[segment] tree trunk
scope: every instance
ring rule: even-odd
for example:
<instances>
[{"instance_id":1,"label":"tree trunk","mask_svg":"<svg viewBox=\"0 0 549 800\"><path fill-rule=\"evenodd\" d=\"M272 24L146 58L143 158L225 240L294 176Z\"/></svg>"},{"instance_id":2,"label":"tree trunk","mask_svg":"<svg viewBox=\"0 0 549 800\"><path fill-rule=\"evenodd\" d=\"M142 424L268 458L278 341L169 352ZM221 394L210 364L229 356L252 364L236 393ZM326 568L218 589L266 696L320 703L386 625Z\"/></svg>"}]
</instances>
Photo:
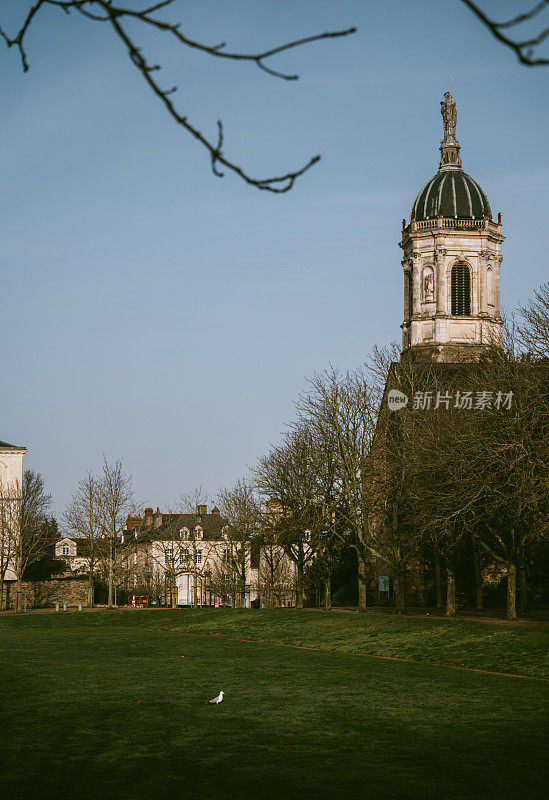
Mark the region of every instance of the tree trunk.
<instances>
[{"instance_id":1,"label":"tree trunk","mask_svg":"<svg viewBox=\"0 0 549 800\"><path fill-rule=\"evenodd\" d=\"M367 577L366 562L362 555L357 552L358 566L358 603L357 612L362 613L366 612L367 606Z\"/></svg>"},{"instance_id":2,"label":"tree trunk","mask_svg":"<svg viewBox=\"0 0 549 800\"><path fill-rule=\"evenodd\" d=\"M113 558L113 541L111 535L110 540L109 560L108 571L108 599L107 606L112 609L113 606L113 587L114 581Z\"/></svg>"},{"instance_id":3,"label":"tree trunk","mask_svg":"<svg viewBox=\"0 0 549 800\"><path fill-rule=\"evenodd\" d=\"M177 593L177 589L176 576L173 574L171 584L171 608L177 608L178 606L177 599L178 601Z\"/></svg>"},{"instance_id":4,"label":"tree trunk","mask_svg":"<svg viewBox=\"0 0 549 800\"><path fill-rule=\"evenodd\" d=\"M420 607L425 607L425 574L424 563L422 555L420 555L419 565L418 570L418 585L417 600Z\"/></svg>"},{"instance_id":5,"label":"tree trunk","mask_svg":"<svg viewBox=\"0 0 549 800\"><path fill-rule=\"evenodd\" d=\"M477 545L474 536L472 536L472 544L476 591L476 606L477 610L483 610L483 585L480 558Z\"/></svg>"},{"instance_id":6,"label":"tree trunk","mask_svg":"<svg viewBox=\"0 0 549 800\"><path fill-rule=\"evenodd\" d=\"M406 572L403 570L398 572L396 579L395 590L395 614L406 614Z\"/></svg>"},{"instance_id":7,"label":"tree trunk","mask_svg":"<svg viewBox=\"0 0 549 800\"><path fill-rule=\"evenodd\" d=\"M88 603L90 607L94 607L94 584L93 573L90 573L89 581L88 598Z\"/></svg>"},{"instance_id":8,"label":"tree trunk","mask_svg":"<svg viewBox=\"0 0 549 800\"><path fill-rule=\"evenodd\" d=\"M325 587L324 608L325 611L331 611L331 575L329 574L325 580Z\"/></svg>"},{"instance_id":9,"label":"tree trunk","mask_svg":"<svg viewBox=\"0 0 549 800\"><path fill-rule=\"evenodd\" d=\"M22 576L18 574L17 580L16 601L15 608L16 612L21 612L22 608L23 597L22 582Z\"/></svg>"},{"instance_id":10,"label":"tree trunk","mask_svg":"<svg viewBox=\"0 0 549 800\"><path fill-rule=\"evenodd\" d=\"M517 570L515 562L510 561L507 565L507 620L517 620L516 607L516 578Z\"/></svg>"},{"instance_id":11,"label":"tree trunk","mask_svg":"<svg viewBox=\"0 0 549 800\"><path fill-rule=\"evenodd\" d=\"M446 570L447 581L446 604L446 608L445 617L454 617L456 612L455 579L455 572L452 564L447 563Z\"/></svg>"},{"instance_id":12,"label":"tree trunk","mask_svg":"<svg viewBox=\"0 0 549 800\"><path fill-rule=\"evenodd\" d=\"M15 608L16 612L20 612L22 609L23 594L22 585L22 577L24 569L23 561L22 538L20 535L17 554L18 556L16 564L17 583Z\"/></svg>"},{"instance_id":13,"label":"tree trunk","mask_svg":"<svg viewBox=\"0 0 549 800\"><path fill-rule=\"evenodd\" d=\"M437 609L442 609L443 605L443 592L442 571L441 567L440 554L437 546L434 547L434 563L436 586L436 605Z\"/></svg>"},{"instance_id":14,"label":"tree trunk","mask_svg":"<svg viewBox=\"0 0 549 800\"><path fill-rule=\"evenodd\" d=\"M528 611L528 604L527 581L526 565L523 553L520 559L519 574L520 612L523 613Z\"/></svg>"},{"instance_id":15,"label":"tree trunk","mask_svg":"<svg viewBox=\"0 0 549 800\"><path fill-rule=\"evenodd\" d=\"M304 606L304 570L302 562L298 562L297 567L296 599L296 609L302 609Z\"/></svg>"}]
</instances>

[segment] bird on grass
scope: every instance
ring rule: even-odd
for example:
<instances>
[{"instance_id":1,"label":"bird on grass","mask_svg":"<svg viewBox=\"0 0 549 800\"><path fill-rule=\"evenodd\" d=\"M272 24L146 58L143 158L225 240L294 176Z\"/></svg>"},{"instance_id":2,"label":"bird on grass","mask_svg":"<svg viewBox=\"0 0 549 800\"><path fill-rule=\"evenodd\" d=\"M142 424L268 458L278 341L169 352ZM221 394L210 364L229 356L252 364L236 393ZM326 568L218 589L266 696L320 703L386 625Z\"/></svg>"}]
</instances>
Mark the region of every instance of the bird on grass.
<instances>
[{"instance_id":1,"label":"bird on grass","mask_svg":"<svg viewBox=\"0 0 549 800\"><path fill-rule=\"evenodd\" d=\"M219 704L223 701L224 693L222 690L219 695L208 702L211 704Z\"/></svg>"}]
</instances>

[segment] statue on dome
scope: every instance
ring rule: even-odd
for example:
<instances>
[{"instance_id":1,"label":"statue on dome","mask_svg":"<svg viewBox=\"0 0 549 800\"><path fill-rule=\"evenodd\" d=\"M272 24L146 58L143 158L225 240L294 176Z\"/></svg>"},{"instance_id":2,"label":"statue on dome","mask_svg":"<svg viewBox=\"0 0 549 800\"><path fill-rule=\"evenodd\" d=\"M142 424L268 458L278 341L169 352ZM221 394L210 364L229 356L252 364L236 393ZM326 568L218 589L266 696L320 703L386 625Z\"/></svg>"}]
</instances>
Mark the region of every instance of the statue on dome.
<instances>
[{"instance_id":1,"label":"statue on dome","mask_svg":"<svg viewBox=\"0 0 549 800\"><path fill-rule=\"evenodd\" d=\"M444 95L445 100L441 102L441 113L443 118L444 132L444 140L455 140L456 136L457 114L457 109L455 101L451 93L446 91Z\"/></svg>"}]
</instances>

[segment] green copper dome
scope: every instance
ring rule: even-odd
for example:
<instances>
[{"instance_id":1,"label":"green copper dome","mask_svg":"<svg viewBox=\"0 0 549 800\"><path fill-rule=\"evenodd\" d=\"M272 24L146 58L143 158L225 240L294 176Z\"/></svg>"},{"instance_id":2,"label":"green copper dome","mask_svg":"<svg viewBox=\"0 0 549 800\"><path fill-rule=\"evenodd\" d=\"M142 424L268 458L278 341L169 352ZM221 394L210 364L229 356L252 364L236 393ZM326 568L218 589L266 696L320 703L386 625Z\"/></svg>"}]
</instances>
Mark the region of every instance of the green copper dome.
<instances>
[{"instance_id":1,"label":"green copper dome","mask_svg":"<svg viewBox=\"0 0 549 800\"><path fill-rule=\"evenodd\" d=\"M442 216L447 218L470 219L481 219L486 216L491 219L491 211L488 199L480 185L470 176L461 170L449 169L442 169L428 181L418 194L413 204L412 213L416 220L423 220Z\"/></svg>"}]
</instances>

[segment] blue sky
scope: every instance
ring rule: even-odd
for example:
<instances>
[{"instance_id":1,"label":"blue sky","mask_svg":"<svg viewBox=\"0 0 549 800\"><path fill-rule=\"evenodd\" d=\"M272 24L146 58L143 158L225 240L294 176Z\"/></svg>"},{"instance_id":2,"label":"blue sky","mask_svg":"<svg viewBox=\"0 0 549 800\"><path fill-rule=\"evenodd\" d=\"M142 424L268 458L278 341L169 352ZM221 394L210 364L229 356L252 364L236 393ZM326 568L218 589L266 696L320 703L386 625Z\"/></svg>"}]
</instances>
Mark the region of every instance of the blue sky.
<instances>
[{"instance_id":1,"label":"blue sky","mask_svg":"<svg viewBox=\"0 0 549 800\"><path fill-rule=\"evenodd\" d=\"M27 42L31 70L23 75L16 53L0 45L0 89L2 94L1 161L3 376L0 439L29 447L26 465L42 472L59 514L81 475L103 457L123 457L139 498L152 505L173 506L180 493L200 484L210 492L234 482L278 437L308 376L332 363L348 369L361 363L372 346L399 338L402 316L402 275L398 245L401 223L421 186L436 172L442 131L439 103L453 76L464 168L485 188L494 213L502 211L505 236L501 297L508 310L525 301L546 277L547 116L548 70L525 68L481 26L459 0L388 0L384 2L307 0L185 0L165 13L196 38L254 51L314 33L357 25L354 37L309 45L277 58L273 65L302 75L293 83L273 79L250 64L231 63L176 49L160 38L134 29L149 54L163 63L165 85L178 84L178 105L205 132L214 136L217 118L225 121L226 153L259 176L288 171L320 152L322 159L288 194L279 197L247 187L235 177L213 178L206 153L167 116L106 27L50 10L31 30ZM25 3L7 0L0 11L0 24L13 31ZM483 3L502 17L522 6L514 2Z\"/></svg>"}]
</instances>

